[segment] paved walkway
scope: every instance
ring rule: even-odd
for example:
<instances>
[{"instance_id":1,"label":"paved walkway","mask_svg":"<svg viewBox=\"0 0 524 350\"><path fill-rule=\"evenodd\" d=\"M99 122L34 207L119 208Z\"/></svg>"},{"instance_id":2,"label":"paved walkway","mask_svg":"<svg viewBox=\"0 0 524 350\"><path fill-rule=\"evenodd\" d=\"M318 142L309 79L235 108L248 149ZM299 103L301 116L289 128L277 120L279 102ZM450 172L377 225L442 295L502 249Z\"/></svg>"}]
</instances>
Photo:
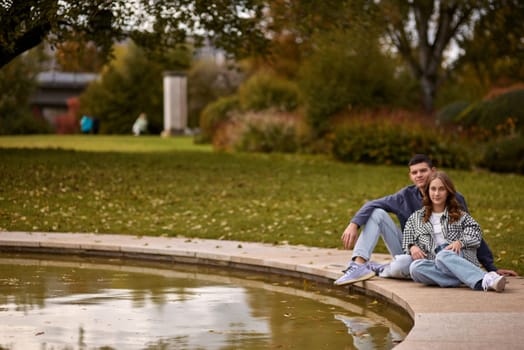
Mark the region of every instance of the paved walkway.
<instances>
[{"instance_id":1,"label":"paved walkway","mask_svg":"<svg viewBox=\"0 0 524 350\"><path fill-rule=\"evenodd\" d=\"M377 278L356 284L354 288L361 288L372 294L379 294L405 309L414 320L414 326L405 339L396 349L524 349L524 277L510 278L505 293L472 291L468 288L448 288L428 287L408 281ZM335 249L313 248L309 247L211 240L159 237L142 237L119 235L64 233L52 233L0 232L0 249L5 250L17 249L35 251L126 256L130 257L201 263L253 269L317 279L330 282L340 276L340 271L346 264L351 252ZM376 254L372 258L377 261L387 261L390 257Z\"/></svg>"}]
</instances>

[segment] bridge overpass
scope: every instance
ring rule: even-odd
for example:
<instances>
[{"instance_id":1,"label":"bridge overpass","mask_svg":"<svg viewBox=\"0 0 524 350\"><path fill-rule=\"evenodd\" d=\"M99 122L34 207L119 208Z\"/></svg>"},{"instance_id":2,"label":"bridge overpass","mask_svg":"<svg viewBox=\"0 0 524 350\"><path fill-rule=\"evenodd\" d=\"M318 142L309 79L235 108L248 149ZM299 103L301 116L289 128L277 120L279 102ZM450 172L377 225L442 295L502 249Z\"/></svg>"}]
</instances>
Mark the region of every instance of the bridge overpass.
<instances>
[{"instance_id":1,"label":"bridge overpass","mask_svg":"<svg viewBox=\"0 0 524 350\"><path fill-rule=\"evenodd\" d=\"M89 83L97 79L99 75L94 73L74 73L66 72L46 71L38 74L37 79L37 89L30 100L31 107L43 116L51 125L55 125L57 117L68 114L68 99L79 96L85 90Z\"/></svg>"}]
</instances>

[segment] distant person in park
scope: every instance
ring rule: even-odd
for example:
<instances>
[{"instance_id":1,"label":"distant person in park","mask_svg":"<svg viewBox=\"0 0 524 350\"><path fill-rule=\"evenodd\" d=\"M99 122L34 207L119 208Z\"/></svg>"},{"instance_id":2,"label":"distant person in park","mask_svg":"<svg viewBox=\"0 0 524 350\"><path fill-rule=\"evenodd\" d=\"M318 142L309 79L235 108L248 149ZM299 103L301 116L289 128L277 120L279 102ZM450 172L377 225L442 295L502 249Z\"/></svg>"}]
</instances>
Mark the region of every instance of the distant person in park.
<instances>
[{"instance_id":1,"label":"distant person in park","mask_svg":"<svg viewBox=\"0 0 524 350\"><path fill-rule=\"evenodd\" d=\"M371 278L377 274L383 274L390 268L370 261L371 255L375 248L379 238L382 237L391 256L400 258L404 256L402 248L402 234L407 220L411 214L422 207L422 195L425 183L431 173L437 171L430 158L422 154L417 154L409 162L409 176L413 184L404 188L393 194L377 199L368 202L358 210L343 233L341 239L345 249L351 249L355 245L350 263L347 269L343 271L344 275L335 281L335 285L346 285ZM477 251L477 258L487 271L497 271L500 275L517 276L513 270L498 269L494 266L493 254L483 239ZM462 195L457 192L455 197L461 205L464 211L468 212L466 203ZM387 275L383 277L399 277L410 278L409 271L402 276L399 271L394 271L393 275ZM388 213L394 213L400 222L400 229L395 223ZM362 232L359 237L358 230L363 227Z\"/></svg>"},{"instance_id":2,"label":"distant person in park","mask_svg":"<svg viewBox=\"0 0 524 350\"><path fill-rule=\"evenodd\" d=\"M92 122L93 120L92 127L92 133L94 134L98 134L99 130L100 121L99 118L95 117L92 117Z\"/></svg>"},{"instance_id":3,"label":"distant person in park","mask_svg":"<svg viewBox=\"0 0 524 350\"><path fill-rule=\"evenodd\" d=\"M453 183L447 174L438 170L430 174L423 192L423 201L424 207L413 213L408 219L405 226L403 240L403 251L414 260L408 268L413 281L429 285L437 285L441 287L457 287L464 284L472 289L486 291L490 289L501 293L505 288L506 278L493 271L487 272L482 270L477 259L477 249L480 245L482 238L482 232L479 224L466 212L462 210L456 198L456 191Z\"/></svg>"},{"instance_id":4,"label":"distant person in park","mask_svg":"<svg viewBox=\"0 0 524 350\"><path fill-rule=\"evenodd\" d=\"M81 131L84 134L90 134L88 133L98 134L99 128L99 120L97 117L93 117L85 115L83 115L80 121L80 125Z\"/></svg>"},{"instance_id":5,"label":"distant person in park","mask_svg":"<svg viewBox=\"0 0 524 350\"><path fill-rule=\"evenodd\" d=\"M141 113L136 120L132 127L132 131L135 136L138 136L147 132L147 126L148 124L147 117L145 113Z\"/></svg>"},{"instance_id":6,"label":"distant person in park","mask_svg":"<svg viewBox=\"0 0 524 350\"><path fill-rule=\"evenodd\" d=\"M80 128L82 133L84 134L88 134L92 131L93 125L93 118L90 117L86 115L83 115L80 121Z\"/></svg>"}]
</instances>

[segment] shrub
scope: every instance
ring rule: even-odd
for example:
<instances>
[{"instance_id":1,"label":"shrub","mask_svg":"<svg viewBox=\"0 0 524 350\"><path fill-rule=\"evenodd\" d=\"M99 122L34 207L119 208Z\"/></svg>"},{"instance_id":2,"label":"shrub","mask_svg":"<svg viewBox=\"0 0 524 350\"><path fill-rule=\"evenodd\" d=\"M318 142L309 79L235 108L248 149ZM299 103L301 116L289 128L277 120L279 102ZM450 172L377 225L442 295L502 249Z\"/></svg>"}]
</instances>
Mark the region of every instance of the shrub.
<instances>
[{"instance_id":1,"label":"shrub","mask_svg":"<svg viewBox=\"0 0 524 350\"><path fill-rule=\"evenodd\" d=\"M201 133L196 141L202 143L211 142L213 139L219 126L230 120L233 112L239 109L239 100L237 95L234 95L226 97L222 97L205 107L200 116L200 123Z\"/></svg>"},{"instance_id":2,"label":"shrub","mask_svg":"<svg viewBox=\"0 0 524 350\"><path fill-rule=\"evenodd\" d=\"M457 118L471 103L464 101L457 101L445 106L438 111L436 118L439 123L443 125L449 124L453 124Z\"/></svg>"},{"instance_id":3,"label":"shrub","mask_svg":"<svg viewBox=\"0 0 524 350\"><path fill-rule=\"evenodd\" d=\"M488 144L479 165L492 171L501 172L514 172L524 174L524 137L520 136L518 137L514 137L504 138L490 144Z\"/></svg>"},{"instance_id":4,"label":"shrub","mask_svg":"<svg viewBox=\"0 0 524 350\"><path fill-rule=\"evenodd\" d=\"M470 168L470 157L456 144L442 135L435 129L430 129L414 125L404 125L385 120L377 120L373 121L355 121L336 130L333 141L333 156L341 161L384 164L406 165L414 153L424 153L431 157L439 166L451 168Z\"/></svg>"},{"instance_id":5,"label":"shrub","mask_svg":"<svg viewBox=\"0 0 524 350\"><path fill-rule=\"evenodd\" d=\"M12 134L10 135L25 134L44 134L52 132L52 128L49 124L43 117L31 115L31 113L18 113L15 119L10 114L10 118L0 119L0 135L5 135Z\"/></svg>"},{"instance_id":6,"label":"shrub","mask_svg":"<svg viewBox=\"0 0 524 350\"><path fill-rule=\"evenodd\" d=\"M244 122L243 129L239 137L236 141L234 145L235 150L251 152L296 152L297 148L297 138L295 126L291 120L284 118L265 118L262 116L253 115L247 117Z\"/></svg>"},{"instance_id":7,"label":"shrub","mask_svg":"<svg viewBox=\"0 0 524 350\"><path fill-rule=\"evenodd\" d=\"M520 89L511 91L507 93L499 95L492 99L483 101L473 104L457 116L456 121L460 124L467 127L479 127L490 131L496 134L504 134L507 130L501 130L508 126L508 120L512 120L516 130L520 131L524 131L524 123L521 122L524 120L524 109L522 109L522 101L524 98L524 89ZM509 130L510 133L514 131Z\"/></svg>"},{"instance_id":8,"label":"shrub","mask_svg":"<svg viewBox=\"0 0 524 350\"><path fill-rule=\"evenodd\" d=\"M229 68L228 66L216 64L213 60L200 60L193 65L188 73L188 127L194 127L200 125L201 114L205 107L220 97L232 95L238 88L243 78L243 76L239 70Z\"/></svg>"},{"instance_id":9,"label":"shrub","mask_svg":"<svg viewBox=\"0 0 524 350\"><path fill-rule=\"evenodd\" d=\"M299 144L300 124L297 117L289 114L277 113L267 110L266 111L257 113L251 112L244 114L235 116L219 133L219 137L214 143L215 147L224 150L232 150L248 152L277 152L288 153L297 152L299 148Z\"/></svg>"},{"instance_id":10,"label":"shrub","mask_svg":"<svg viewBox=\"0 0 524 350\"><path fill-rule=\"evenodd\" d=\"M239 90L239 94L240 104L243 110L260 111L267 109L272 109L283 112L289 112L295 110L299 103L299 95L297 86L292 82L263 71L255 74L242 84Z\"/></svg>"}]
</instances>

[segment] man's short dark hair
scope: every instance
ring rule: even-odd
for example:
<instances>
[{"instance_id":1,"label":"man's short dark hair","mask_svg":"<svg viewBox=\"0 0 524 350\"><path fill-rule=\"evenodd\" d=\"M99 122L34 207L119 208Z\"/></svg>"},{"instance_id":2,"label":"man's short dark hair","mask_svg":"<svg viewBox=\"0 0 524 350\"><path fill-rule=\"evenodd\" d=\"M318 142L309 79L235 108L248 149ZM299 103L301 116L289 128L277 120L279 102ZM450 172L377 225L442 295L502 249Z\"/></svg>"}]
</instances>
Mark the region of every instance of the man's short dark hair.
<instances>
[{"instance_id":1,"label":"man's short dark hair","mask_svg":"<svg viewBox=\"0 0 524 350\"><path fill-rule=\"evenodd\" d=\"M408 166L417 165L415 164L423 163L427 163L430 168L433 168L433 163L431 159L427 156L424 154L416 154L416 155L412 157L408 164Z\"/></svg>"}]
</instances>

